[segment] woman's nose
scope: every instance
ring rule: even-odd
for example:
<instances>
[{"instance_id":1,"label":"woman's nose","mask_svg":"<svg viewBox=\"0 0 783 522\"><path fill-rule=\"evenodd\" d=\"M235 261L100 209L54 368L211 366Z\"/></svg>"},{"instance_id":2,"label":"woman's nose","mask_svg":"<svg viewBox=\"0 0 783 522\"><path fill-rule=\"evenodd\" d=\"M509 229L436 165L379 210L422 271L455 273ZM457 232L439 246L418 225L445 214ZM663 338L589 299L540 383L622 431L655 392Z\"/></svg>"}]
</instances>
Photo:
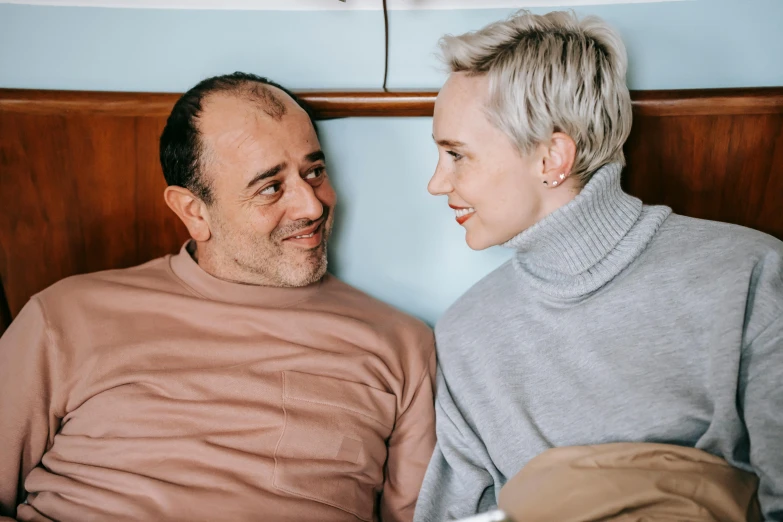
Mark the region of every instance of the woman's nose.
<instances>
[{"instance_id":1,"label":"woman's nose","mask_svg":"<svg viewBox=\"0 0 783 522\"><path fill-rule=\"evenodd\" d=\"M428 184L428 192L433 195L442 195L447 194L453 190L447 174L439 163L434 173Z\"/></svg>"}]
</instances>

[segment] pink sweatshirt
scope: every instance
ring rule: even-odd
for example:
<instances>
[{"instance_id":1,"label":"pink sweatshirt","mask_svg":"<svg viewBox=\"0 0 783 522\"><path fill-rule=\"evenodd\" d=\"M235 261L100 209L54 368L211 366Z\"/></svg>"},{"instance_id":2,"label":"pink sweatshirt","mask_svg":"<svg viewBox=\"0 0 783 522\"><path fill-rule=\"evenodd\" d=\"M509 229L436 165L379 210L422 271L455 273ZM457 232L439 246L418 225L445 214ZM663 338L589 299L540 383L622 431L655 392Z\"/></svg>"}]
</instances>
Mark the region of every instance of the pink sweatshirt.
<instances>
[{"instance_id":1,"label":"pink sweatshirt","mask_svg":"<svg viewBox=\"0 0 783 522\"><path fill-rule=\"evenodd\" d=\"M433 388L435 365L433 335L427 326L329 276L310 287L287 289L235 284L216 279L202 270L184 249L177 255L157 259L139 267L67 278L32 298L0 340L0 514L26 521L150 520L409 521L434 444Z\"/></svg>"}]
</instances>

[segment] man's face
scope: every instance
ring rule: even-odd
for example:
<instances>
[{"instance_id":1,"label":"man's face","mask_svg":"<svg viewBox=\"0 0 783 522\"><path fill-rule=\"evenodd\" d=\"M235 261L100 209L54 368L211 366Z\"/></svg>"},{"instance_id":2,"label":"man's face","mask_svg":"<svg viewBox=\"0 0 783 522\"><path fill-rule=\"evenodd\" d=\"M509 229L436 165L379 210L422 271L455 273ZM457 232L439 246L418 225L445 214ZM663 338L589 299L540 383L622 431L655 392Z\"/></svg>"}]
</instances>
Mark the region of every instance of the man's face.
<instances>
[{"instance_id":1,"label":"man's face","mask_svg":"<svg viewBox=\"0 0 783 522\"><path fill-rule=\"evenodd\" d=\"M211 238L199 246L199 261L204 250L212 268L219 277L239 282L269 286L298 287L318 281L326 272L327 241L333 224L336 196L326 173L324 155L308 115L285 93L273 87L265 86L275 97L264 100L255 100L230 94L217 94L206 98L198 125L203 146L202 169L213 193L213 203L207 208Z\"/></svg>"},{"instance_id":2,"label":"man's face","mask_svg":"<svg viewBox=\"0 0 783 522\"><path fill-rule=\"evenodd\" d=\"M541 219L544 209L544 187L537 174L542 168L540 149L528 155L522 155L506 134L494 126L487 118L485 110L489 95L489 85L487 76L469 76L464 73L453 73L437 96L433 122L433 137L438 145L439 161L428 188L433 195L447 195L451 207L455 210L457 222L466 229L466 242L472 248L478 250L503 243Z\"/></svg>"}]
</instances>

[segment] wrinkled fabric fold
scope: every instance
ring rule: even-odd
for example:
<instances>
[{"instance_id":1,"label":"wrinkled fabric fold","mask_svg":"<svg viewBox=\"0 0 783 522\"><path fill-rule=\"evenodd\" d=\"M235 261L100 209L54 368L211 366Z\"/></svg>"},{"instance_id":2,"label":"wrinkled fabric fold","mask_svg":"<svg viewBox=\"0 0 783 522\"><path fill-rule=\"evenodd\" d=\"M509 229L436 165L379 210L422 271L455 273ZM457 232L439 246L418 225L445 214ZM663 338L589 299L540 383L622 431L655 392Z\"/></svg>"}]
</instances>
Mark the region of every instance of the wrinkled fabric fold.
<instances>
[{"instance_id":1,"label":"wrinkled fabric fold","mask_svg":"<svg viewBox=\"0 0 783 522\"><path fill-rule=\"evenodd\" d=\"M602 445L569 447L550 449L532 460L504 486L500 493L499 506L514 520L520 522L553 521L563 522L618 521L636 521L753 522L761 520L756 495L758 480L755 475L732 467L722 459L701 450L664 444L642 443L615 443Z\"/></svg>"}]
</instances>

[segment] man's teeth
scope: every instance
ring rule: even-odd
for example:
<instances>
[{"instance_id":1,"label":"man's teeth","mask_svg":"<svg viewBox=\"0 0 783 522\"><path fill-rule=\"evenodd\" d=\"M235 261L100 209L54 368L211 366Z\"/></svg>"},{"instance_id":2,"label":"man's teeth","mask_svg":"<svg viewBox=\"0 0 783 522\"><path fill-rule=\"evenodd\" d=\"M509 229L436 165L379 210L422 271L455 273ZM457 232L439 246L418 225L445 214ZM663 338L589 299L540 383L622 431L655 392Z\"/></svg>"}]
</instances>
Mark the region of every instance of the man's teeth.
<instances>
[{"instance_id":1,"label":"man's teeth","mask_svg":"<svg viewBox=\"0 0 783 522\"><path fill-rule=\"evenodd\" d=\"M310 238L313 237L314 233L312 233L308 235L303 235L295 236L296 239L306 238Z\"/></svg>"},{"instance_id":2,"label":"man's teeth","mask_svg":"<svg viewBox=\"0 0 783 522\"><path fill-rule=\"evenodd\" d=\"M475 212L475 208L467 208L465 209L455 209L456 217L462 217L464 216Z\"/></svg>"}]
</instances>

